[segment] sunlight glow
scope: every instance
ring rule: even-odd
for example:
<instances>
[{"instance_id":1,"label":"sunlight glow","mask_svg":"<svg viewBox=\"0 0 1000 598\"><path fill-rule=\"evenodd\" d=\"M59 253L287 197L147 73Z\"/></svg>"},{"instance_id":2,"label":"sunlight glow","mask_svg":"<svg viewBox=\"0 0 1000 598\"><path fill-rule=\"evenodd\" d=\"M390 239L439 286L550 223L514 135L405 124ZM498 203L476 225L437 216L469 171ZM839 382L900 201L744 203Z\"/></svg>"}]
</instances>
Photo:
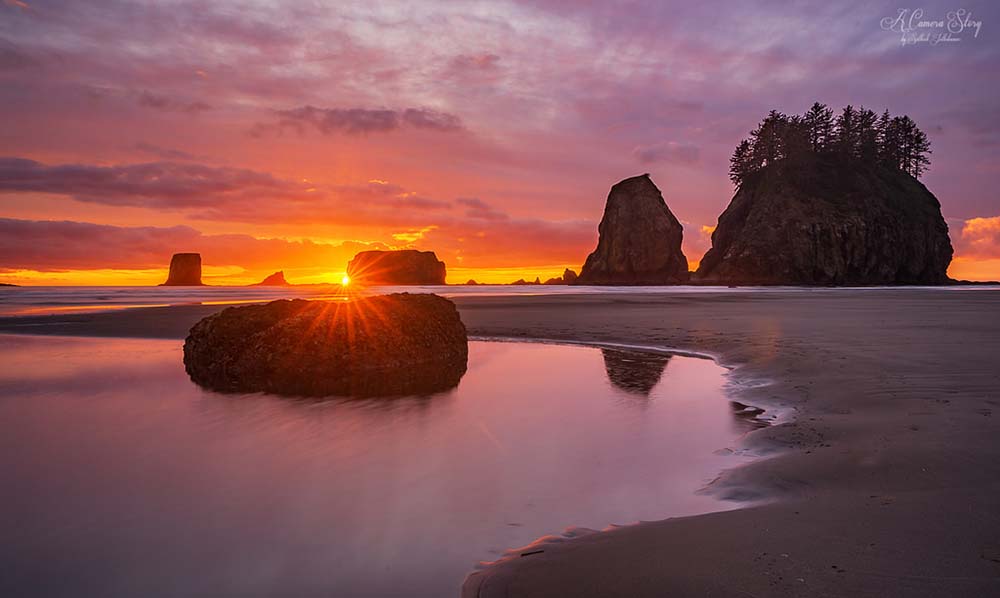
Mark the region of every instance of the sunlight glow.
<instances>
[{"instance_id":1,"label":"sunlight glow","mask_svg":"<svg viewBox=\"0 0 1000 598\"><path fill-rule=\"evenodd\" d=\"M347 287L350 283L350 277L346 275L344 275L341 279L341 285Z\"/></svg>"}]
</instances>

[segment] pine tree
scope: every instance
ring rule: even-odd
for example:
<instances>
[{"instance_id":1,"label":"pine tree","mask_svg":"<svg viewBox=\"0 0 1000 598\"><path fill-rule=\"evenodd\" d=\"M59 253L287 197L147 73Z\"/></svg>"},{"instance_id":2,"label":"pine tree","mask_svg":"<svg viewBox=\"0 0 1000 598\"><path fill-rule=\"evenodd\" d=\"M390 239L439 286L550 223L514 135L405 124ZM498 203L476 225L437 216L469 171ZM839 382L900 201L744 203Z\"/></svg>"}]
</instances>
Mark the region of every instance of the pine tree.
<instances>
[{"instance_id":1,"label":"pine tree","mask_svg":"<svg viewBox=\"0 0 1000 598\"><path fill-rule=\"evenodd\" d=\"M737 146L731 158L730 174L730 178L737 187L740 186L748 174L754 170L751 163L751 158L752 150L750 140L744 139Z\"/></svg>"},{"instance_id":2,"label":"pine tree","mask_svg":"<svg viewBox=\"0 0 1000 598\"><path fill-rule=\"evenodd\" d=\"M812 151L817 152L824 150L829 142L833 129L833 111L824 104L815 102L802 118L802 122L808 134L809 141Z\"/></svg>"},{"instance_id":3,"label":"pine tree","mask_svg":"<svg viewBox=\"0 0 1000 598\"><path fill-rule=\"evenodd\" d=\"M856 157L866 161L873 161L877 159L878 155L878 116L872 111L862 107L856 114L856 128L857 144L855 150Z\"/></svg>"},{"instance_id":4,"label":"pine tree","mask_svg":"<svg viewBox=\"0 0 1000 598\"><path fill-rule=\"evenodd\" d=\"M841 155L848 156L855 156L858 143L857 118L857 112L851 105L847 105L836 119L835 128L835 148Z\"/></svg>"}]
</instances>

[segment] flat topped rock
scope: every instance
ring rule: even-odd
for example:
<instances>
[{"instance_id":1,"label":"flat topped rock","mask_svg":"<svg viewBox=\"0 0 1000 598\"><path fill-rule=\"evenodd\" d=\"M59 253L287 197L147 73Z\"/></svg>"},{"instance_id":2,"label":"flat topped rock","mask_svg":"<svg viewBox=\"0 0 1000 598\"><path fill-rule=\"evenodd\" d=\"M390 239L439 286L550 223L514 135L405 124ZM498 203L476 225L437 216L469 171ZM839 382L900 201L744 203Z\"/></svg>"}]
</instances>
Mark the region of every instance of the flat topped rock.
<instances>
[{"instance_id":1,"label":"flat topped rock","mask_svg":"<svg viewBox=\"0 0 1000 598\"><path fill-rule=\"evenodd\" d=\"M467 333L453 302L435 295L402 293L339 301L278 300L264 305L230 307L195 324L184 343L184 364L194 382L209 389L226 392L260 392L304 396L383 396L433 394L454 388L466 371L468 352Z\"/></svg>"},{"instance_id":2,"label":"flat topped rock","mask_svg":"<svg viewBox=\"0 0 1000 598\"><path fill-rule=\"evenodd\" d=\"M384 251L372 250L358 253L347 265L347 274L352 282L370 285L444 285L446 277L446 264L439 260L434 252L413 250Z\"/></svg>"},{"instance_id":3,"label":"flat topped rock","mask_svg":"<svg viewBox=\"0 0 1000 598\"><path fill-rule=\"evenodd\" d=\"M201 257L199 253L177 253L172 256L169 268L168 279L160 286L202 286L202 268Z\"/></svg>"}]
</instances>

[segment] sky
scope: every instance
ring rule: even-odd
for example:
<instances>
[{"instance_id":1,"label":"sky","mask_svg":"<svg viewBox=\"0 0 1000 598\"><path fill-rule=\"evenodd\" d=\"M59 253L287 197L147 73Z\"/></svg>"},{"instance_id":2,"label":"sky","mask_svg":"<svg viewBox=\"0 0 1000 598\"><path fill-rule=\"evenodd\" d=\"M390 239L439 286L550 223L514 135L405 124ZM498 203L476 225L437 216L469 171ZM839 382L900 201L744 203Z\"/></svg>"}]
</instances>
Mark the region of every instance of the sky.
<instances>
[{"instance_id":1,"label":"sky","mask_svg":"<svg viewBox=\"0 0 1000 598\"><path fill-rule=\"evenodd\" d=\"M363 249L412 248L435 251L448 267L448 282L505 282L578 270L597 241L597 226L612 183L648 172L684 226L684 251L693 268L710 245L710 232L735 191L727 175L731 150L770 109L801 114L816 100L838 108L847 104L911 115L932 140L932 165L922 180L939 199L957 252L950 273L957 278L1000 280L1000 2L933 1L902 9L899 0L850 3L762 0L738 2L479 1L249 2L0 0L0 281L24 284L151 284L163 281L172 252L200 251L209 284L246 284L282 269L291 282L339 281L351 256ZM920 34L943 32L955 12L962 11L950 40L921 39ZM897 31L901 9L913 31Z\"/></svg>"}]
</instances>

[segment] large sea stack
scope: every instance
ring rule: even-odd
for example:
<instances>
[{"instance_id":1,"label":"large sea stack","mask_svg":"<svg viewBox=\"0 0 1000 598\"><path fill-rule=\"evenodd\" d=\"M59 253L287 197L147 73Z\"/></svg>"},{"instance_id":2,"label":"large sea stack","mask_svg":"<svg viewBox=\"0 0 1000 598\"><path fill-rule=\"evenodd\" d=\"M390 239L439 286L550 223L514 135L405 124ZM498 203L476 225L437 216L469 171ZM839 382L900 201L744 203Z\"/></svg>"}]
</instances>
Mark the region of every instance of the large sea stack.
<instances>
[{"instance_id":1,"label":"large sea stack","mask_svg":"<svg viewBox=\"0 0 1000 598\"><path fill-rule=\"evenodd\" d=\"M199 286L203 285L201 278L202 270L201 261L201 257L199 253L177 253L172 256L169 269L168 278L161 286Z\"/></svg>"},{"instance_id":2,"label":"large sea stack","mask_svg":"<svg viewBox=\"0 0 1000 598\"><path fill-rule=\"evenodd\" d=\"M712 247L704 256L695 277L700 282L731 284L862 285L942 284L948 282L947 270L953 251L938 200L913 176L895 168L829 155L806 154L795 160L779 162L746 176L727 209L722 213L712 237Z\"/></svg>"},{"instance_id":3,"label":"large sea stack","mask_svg":"<svg viewBox=\"0 0 1000 598\"><path fill-rule=\"evenodd\" d=\"M398 251L366 251L358 253L348 264L347 274L353 282L369 285L445 285L446 267L444 262L438 260L433 251L400 250Z\"/></svg>"},{"instance_id":4,"label":"large sea stack","mask_svg":"<svg viewBox=\"0 0 1000 598\"><path fill-rule=\"evenodd\" d=\"M440 392L455 387L466 370L468 351L467 332L452 301L430 294L395 294L332 302L297 300L281 300L262 305L231 307L200 321L192 328L184 343L184 365L193 381L210 389L226 392L260 392L304 396L359 396L416 395Z\"/></svg>"},{"instance_id":5,"label":"large sea stack","mask_svg":"<svg viewBox=\"0 0 1000 598\"><path fill-rule=\"evenodd\" d=\"M599 226L599 239L597 247L588 257L580 275L572 284L593 285L659 285L683 283L688 279L688 263L681 249L683 232L681 224L668 208L660 191L647 174L623 180L612 187L608 197L603 217Z\"/></svg>"}]
</instances>

